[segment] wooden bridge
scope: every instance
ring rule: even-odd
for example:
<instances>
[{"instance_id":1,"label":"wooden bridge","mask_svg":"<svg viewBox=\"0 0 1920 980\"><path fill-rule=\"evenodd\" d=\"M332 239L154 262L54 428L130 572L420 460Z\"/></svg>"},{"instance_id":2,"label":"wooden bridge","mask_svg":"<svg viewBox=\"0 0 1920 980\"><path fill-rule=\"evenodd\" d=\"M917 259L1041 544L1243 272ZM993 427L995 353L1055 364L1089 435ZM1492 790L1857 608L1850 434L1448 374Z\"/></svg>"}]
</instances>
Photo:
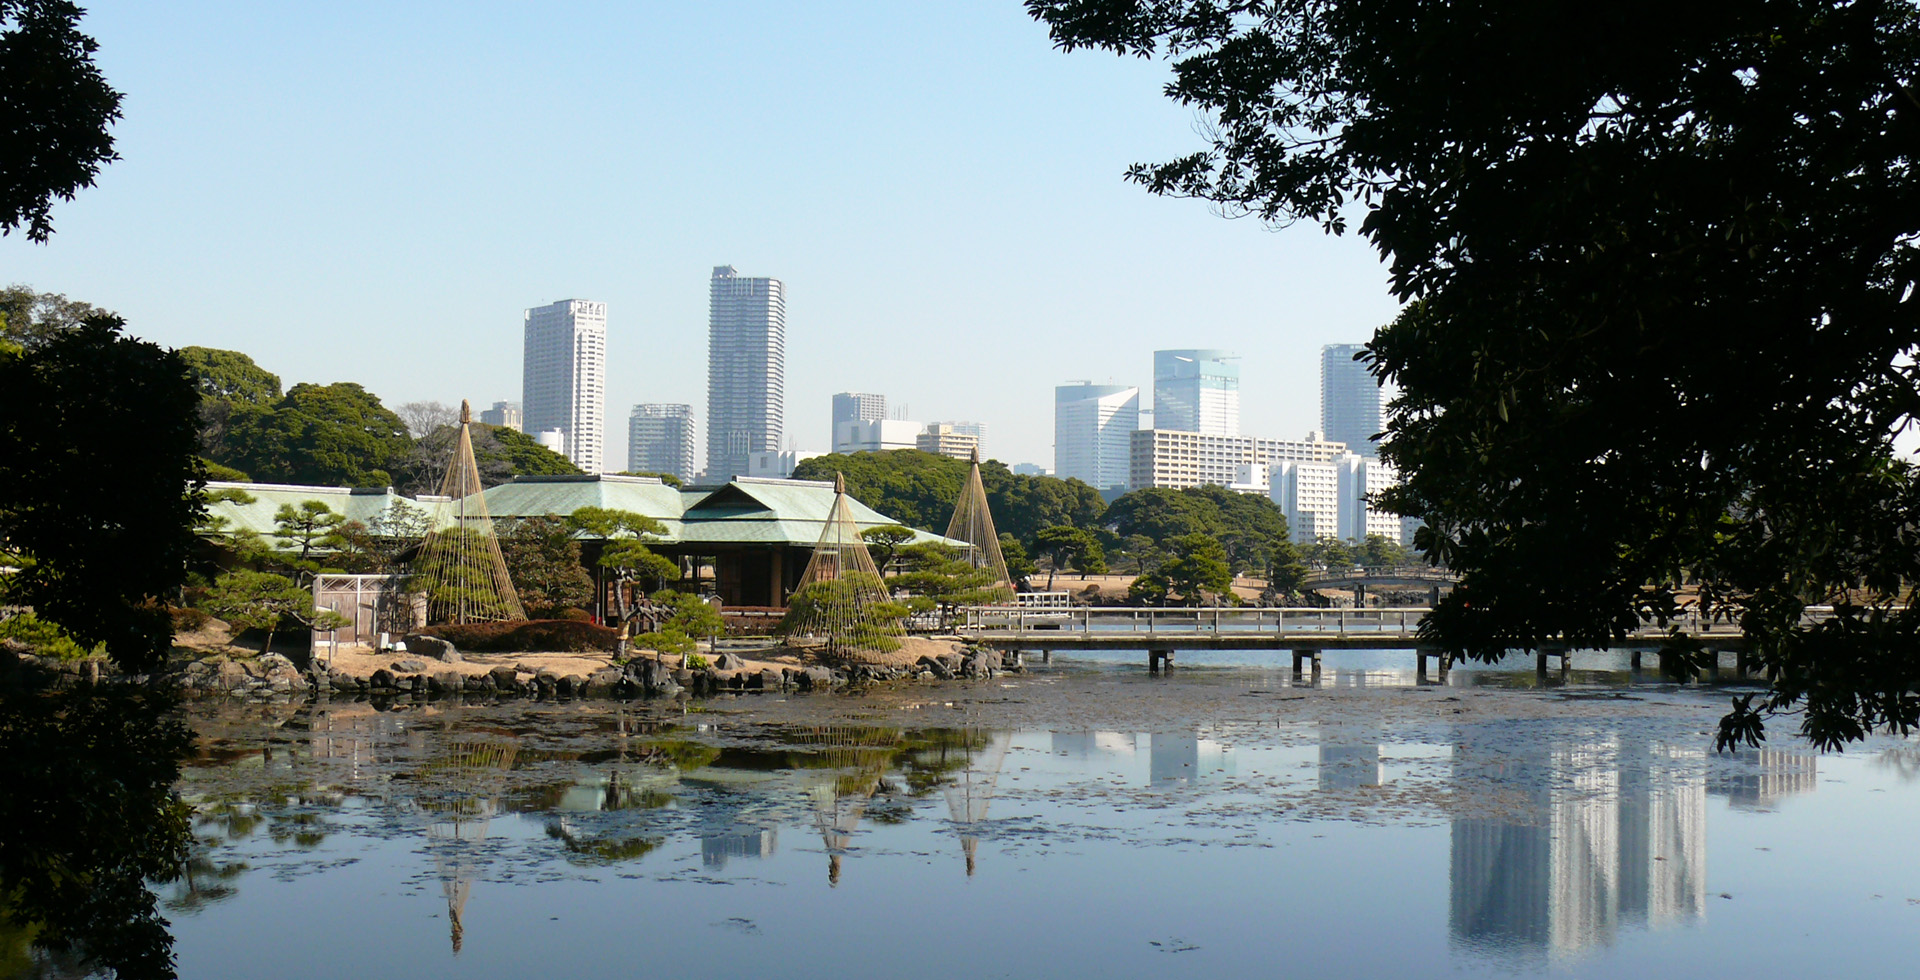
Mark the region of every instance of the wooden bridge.
<instances>
[{"instance_id":1,"label":"wooden bridge","mask_svg":"<svg viewBox=\"0 0 1920 980\"><path fill-rule=\"evenodd\" d=\"M1325 569L1308 574L1301 587L1310 591L1333 589L1351 590L1356 599L1356 605L1363 605L1368 590L1426 590L1430 603L1438 602L1442 591L1453 587L1459 580L1458 573L1424 564L1403 566L1371 568L1358 566L1342 569Z\"/></svg>"},{"instance_id":2,"label":"wooden bridge","mask_svg":"<svg viewBox=\"0 0 1920 980\"><path fill-rule=\"evenodd\" d=\"M1451 665L1450 659L1420 641L1417 628L1428 607L1356 609L1276 607L1083 607L1038 611L1009 606L979 606L963 608L956 630L979 645L1006 651L1035 651L1047 655L1056 650L1145 650L1151 672L1173 664L1175 650L1291 651L1295 672L1320 671L1324 652L1332 650L1408 650L1416 654L1418 673L1425 676L1430 657L1444 676ZM1715 623L1688 629L1709 651L1743 651L1743 636L1735 624ZM1643 652L1657 650L1667 638L1667 631L1650 625L1617 647L1630 651L1637 669ZM1545 672L1550 658L1558 658L1561 671L1568 670L1572 651L1561 645L1535 650L1538 670Z\"/></svg>"}]
</instances>

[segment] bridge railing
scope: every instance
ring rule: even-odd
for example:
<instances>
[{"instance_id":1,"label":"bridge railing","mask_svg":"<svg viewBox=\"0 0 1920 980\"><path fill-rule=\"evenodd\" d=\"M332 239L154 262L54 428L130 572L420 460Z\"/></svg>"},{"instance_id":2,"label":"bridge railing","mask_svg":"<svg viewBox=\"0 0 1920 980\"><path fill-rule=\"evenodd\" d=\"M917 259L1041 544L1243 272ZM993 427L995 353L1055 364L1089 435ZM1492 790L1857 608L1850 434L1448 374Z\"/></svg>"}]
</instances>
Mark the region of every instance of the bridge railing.
<instances>
[{"instance_id":1,"label":"bridge railing","mask_svg":"<svg viewBox=\"0 0 1920 980\"><path fill-rule=\"evenodd\" d=\"M1319 635L1376 634L1413 634L1430 609L1426 607L1345 608L1303 607L1119 607L1081 606L1064 609L1025 610L1015 605L963 606L953 628L961 632L1004 632L1055 631L1196 634L1296 634ZM1724 634L1740 632L1738 623L1722 620L1706 622L1684 616L1673 623L1693 634ZM1810 624L1832 617L1832 607L1808 607L1803 619ZM1633 635L1649 637L1663 636L1667 629L1650 621Z\"/></svg>"},{"instance_id":2,"label":"bridge railing","mask_svg":"<svg viewBox=\"0 0 1920 980\"><path fill-rule=\"evenodd\" d=\"M1413 632L1429 610L1425 607L1366 608L1278 607L1081 607L1037 613L1005 605L964 607L955 628L963 632L1050 630L1055 631L1208 634L1307 633L1324 634Z\"/></svg>"}]
</instances>

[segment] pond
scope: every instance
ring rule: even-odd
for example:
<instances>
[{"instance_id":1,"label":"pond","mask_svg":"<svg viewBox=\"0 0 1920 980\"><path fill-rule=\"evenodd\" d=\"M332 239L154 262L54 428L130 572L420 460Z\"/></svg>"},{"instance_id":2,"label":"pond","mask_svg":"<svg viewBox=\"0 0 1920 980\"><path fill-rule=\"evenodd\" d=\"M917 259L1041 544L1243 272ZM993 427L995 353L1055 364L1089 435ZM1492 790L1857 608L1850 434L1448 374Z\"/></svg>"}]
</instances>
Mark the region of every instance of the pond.
<instances>
[{"instance_id":1,"label":"pond","mask_svg":"<svg viewBox=\"0 0 1920 980\"><path fill-rule=\"evenodd\" d=\"M1883 737L1840 754L1818 754L1788 736L1784 719L1766 749L1714 754L1710 734L1732 688L1673 685L1608 669L1540 681L1531 670L1457 671L1445 685L1416 685L1409 669L1331 670L1313 687L1285 672L1227 661L1151 679L1134 664L1063 660L997 681L821 696L767 694L703 702L198 704L187 710L201 743L181 780L201 843L187 877L159 887L182 977L497 977L660 974L712 977L1247 976L1725 976L1904 969L1920 929L1920 836L1909 831L1920 795L1920 743Z\"/></svg>"}]
</instances>

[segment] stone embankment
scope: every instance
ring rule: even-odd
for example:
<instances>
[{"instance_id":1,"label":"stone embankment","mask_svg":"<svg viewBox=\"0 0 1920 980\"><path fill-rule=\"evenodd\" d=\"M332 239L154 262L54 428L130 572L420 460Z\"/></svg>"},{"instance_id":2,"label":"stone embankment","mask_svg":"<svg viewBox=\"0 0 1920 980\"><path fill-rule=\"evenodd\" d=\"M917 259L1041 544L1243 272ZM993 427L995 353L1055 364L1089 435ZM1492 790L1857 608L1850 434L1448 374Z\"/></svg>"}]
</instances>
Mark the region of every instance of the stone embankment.
<instances>
[{"instance_id":1,"label":"stone embankment","mask_svg":"<svg viewBox=\"0 0 1920 980\"><path fill-rule=\"evenodd\" d=\"M814 692L892 682L982 679L1020 668L1017 656L1003 660L999 653L965 646L958 641L922 642L915 649L929 650L911 664L830 666L746 660L736 653L722 653L706 666L688 669L677 657L666 661L643 655L623 665L602 657L550 654L464 656L444 639L409 636L405 655L340 657L331 669L322 661L306 672L280 653L235 656L229 651L175 659L159 677L188 693L264 697L323 692L343 696L472 696L554 698L698 697L731 692L774 691ZM102 660L62 662L15 651L18 666L37 668L72 683L120 679Z\"/></svg>"}]
</instances>

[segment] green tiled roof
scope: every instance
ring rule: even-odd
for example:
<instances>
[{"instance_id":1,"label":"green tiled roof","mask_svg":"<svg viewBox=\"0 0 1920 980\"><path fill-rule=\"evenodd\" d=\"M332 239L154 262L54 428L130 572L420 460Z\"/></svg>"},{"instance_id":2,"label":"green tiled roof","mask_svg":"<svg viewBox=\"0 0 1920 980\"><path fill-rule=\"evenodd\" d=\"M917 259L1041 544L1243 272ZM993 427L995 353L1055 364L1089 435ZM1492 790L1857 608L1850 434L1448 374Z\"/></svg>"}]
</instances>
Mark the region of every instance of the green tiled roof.
<instances>
[{"instance_id":1,"label":"green tiled roof","mask_svg":"<svg viewBox=\"0 0 1920 980\"><path fill-rule=\"evenodd\" d=\"M208 512L227 521L225 528L230 531L248 530L269 537L276 528L275 515L281 506L290 504L296 508L308 501L321 501L334 512L364 523L382 515L396 501L432 512L432 504L415 501L393 492L391 487L354 488L242 483L209 481L206 488L210 494L222 490L239 490L254 498L250 504L226 500L210 502Z\"/></svg>"},{"instance_id":2,"label":"green tiled roof","mask_svg":"<svg viewBox=\"0 0 1920 980\"><path fill-rule=\"evenodd\" d=\"M495 519L540 516L567 516L582 507L595 507L632 512L659 520L669 531L660 541L680 542L682 514L686 507L683 493L651 477L605 476L567 476L521 477L483 492L489 514Z\"/></svg>"},{"instance_id":3,"label":"green tiled roof","mask_svg":"<svg viewBox=\"0 0 1920 980\"><path fill-rule=\"evenodd\" d=\"M483 492L487 512L495 519L540 516L564 516L588 506L633 512L657 519L669 529L662 542L696 547L703 544L813 547L822 535L835 494L831 483L741 477L718 489L675 489L653 478L609 476L521 477ZM238 489L256 498L252 504L216 501L209 505L210 514L227 519L229 527L270 535L275 528L274 515L281 505L318 500L351 519L368 523L397 501L424 509L444 525L459 504L439 498L410 499L384 488L359 489L209 482L209 490ZM854 522L863 529L899 523L850 498ZM946 539L918 531L914 543Z\"/></svg>"}]
</instances>

